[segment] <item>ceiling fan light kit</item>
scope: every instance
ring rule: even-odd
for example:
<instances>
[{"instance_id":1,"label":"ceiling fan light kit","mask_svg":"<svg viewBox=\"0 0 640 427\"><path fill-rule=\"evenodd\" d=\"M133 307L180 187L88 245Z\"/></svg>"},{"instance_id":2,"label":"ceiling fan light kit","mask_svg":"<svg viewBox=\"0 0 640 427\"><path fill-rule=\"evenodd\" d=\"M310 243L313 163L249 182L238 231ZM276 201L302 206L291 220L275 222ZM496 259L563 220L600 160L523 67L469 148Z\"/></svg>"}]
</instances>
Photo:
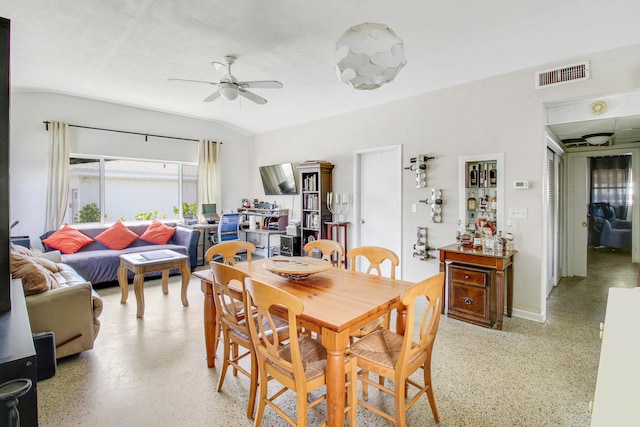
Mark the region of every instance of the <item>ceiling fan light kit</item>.
<instances>
[{"instance_id":1,"label":"ceiling fan light kit","mask_svg":"<svg viewBox=\"0 0 640 427\"><path fill-rule=\"evenodd\" d=\"M392 81L407 62L405 56L403 40L398 37L387 25L376 23L362 23L348 29L336 42L335 62L338 76L341 81L352 85L355 89L364 90L372 90Z\"/></svg>"}]
</instances>

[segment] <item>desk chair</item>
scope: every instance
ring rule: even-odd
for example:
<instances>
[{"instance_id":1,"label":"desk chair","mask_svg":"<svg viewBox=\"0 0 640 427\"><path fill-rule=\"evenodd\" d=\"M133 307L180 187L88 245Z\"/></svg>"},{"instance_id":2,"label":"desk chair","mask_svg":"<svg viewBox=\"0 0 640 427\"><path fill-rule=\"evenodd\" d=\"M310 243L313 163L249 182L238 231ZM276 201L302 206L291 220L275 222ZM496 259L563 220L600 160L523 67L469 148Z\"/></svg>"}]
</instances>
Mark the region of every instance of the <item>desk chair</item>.
<instances>
[{"instance_id":1,"label":"desk chair","mask_svg":"<svg viewBox=\"0 0 640 427\"><path fill-rule=\"evenodd\" d=\"M359 405L393 422L399 427L406 427L406 412L423 394L427 395L435 421L439 423L439 417L435 401L431 379L431 360L433 344L438 330L441 313L444 273L440 273L432 277L416 284L401 294L401 301L406 307L406 328L403 336L385 329L376 331L356 342L350 349L351 355L356 355L357 365L361 370L358 378L362 383L363 401L358 401ZM367 403L369 385L394 396L395 404L395 418ZM374 372L382 377L393 379L394 391L368 379L368 372ZM424 381L422 385L408 378L422 367ZM408 393L408 385L416 386L419 390L407 403ZM424 313L419 321L415 321L416 311L421 312L426 305ZM418 340L414 342L414 328L419 324ZM426 299L426 304L421 301Z\"/></svg>"},{"instance_id":2,"label":"desk chair","mask_svg":"<svg viewBox=\"0 0 640 427\"><path fill-rule=\"evenodd\" d=\"M220 220L218 224L218 243L222 243L226 241L235 240L239 240L239 224L240 214L236 213L226 214L221 215Z\"/></svg>"}]
</instances>

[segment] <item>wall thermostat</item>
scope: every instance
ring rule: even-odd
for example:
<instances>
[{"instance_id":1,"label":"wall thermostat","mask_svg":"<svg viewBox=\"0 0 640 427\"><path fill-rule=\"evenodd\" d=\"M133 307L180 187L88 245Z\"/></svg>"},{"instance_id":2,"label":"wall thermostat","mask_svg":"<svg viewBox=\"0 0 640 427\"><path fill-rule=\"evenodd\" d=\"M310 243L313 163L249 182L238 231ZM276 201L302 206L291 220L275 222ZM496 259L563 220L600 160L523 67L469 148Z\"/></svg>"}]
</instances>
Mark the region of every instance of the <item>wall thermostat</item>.
<instances>
[{"instance_id":1,"label":"wall thermostat","mask_svg":"<svg viewBox=\"0 0 640 427\"><path fill-rule=\"evenodd\" d=\"M513 186L514 189L528 189L529 187L529 182L525 180L522 180L518 181L514 181Z\"/></svg>"}]
</instances>

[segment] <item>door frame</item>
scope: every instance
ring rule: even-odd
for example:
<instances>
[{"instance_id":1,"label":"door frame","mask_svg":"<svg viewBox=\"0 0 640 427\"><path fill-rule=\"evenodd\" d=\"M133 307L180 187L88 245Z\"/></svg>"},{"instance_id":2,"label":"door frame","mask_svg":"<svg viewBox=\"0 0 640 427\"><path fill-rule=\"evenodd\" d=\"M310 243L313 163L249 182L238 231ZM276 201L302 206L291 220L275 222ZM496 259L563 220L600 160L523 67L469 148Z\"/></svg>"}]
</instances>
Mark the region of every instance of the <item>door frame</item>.
<instances>
[{"instance_id":1,"label":"door frame","mask_svg":"<svg viewBox=\"0 0 640 427\"><path fill-rule=\"evenodd\" d=\"M640 237L640 207L638 203L638 190L640 187L640 150L637 146L627 148L614 148L608 149L602 148L596 151L592 150L580 152L571 152L567 153L566 171L565 176L567 183L566 189L573 188L574 178L573 159L595 157L610 155L621 155L628 154L632 156L632 169L634 190L633 199L632 228L632 241L631 262L638 263L640 258L638 252L640 248L637 242ZM574 271L572 255L574 251L574 243L575 235L569 222L576 208L569 201L570 191L565 191L563 206L567 207L565 215L563 217L566 233L565 255L564 253L566 270L563 275L571 277Z\"/></svg>"},{"instance_id":2,"label":"door frame","mask_svg":"<svg viewBox=\"0 0 640 427\"><path fill-rule=\"evenodd\" d=\"M361 194L362 170L361 163L364 154L375 152L388 151L395 154L394 164L402 172L402 154L403 156L402 144L385 146L354 150L353 153L353 190L354 198L353 215L354 225L352 229L352 240L354 243L353 247L361 246L361 210L360 203L355 202L360 200ZM389 203L395 204L400 214L400 218L403 218L402 205L402 174L399 174L399 191L397 191L396 196L389 199ZM397 231L400 236L400 243L401 253L398 254L400 258L400 267L397 276L400 280L402 278L403 264L403 254L402 221L398 224L388 224L388 227L397 227Z\"/></svg>"}]
</instances>

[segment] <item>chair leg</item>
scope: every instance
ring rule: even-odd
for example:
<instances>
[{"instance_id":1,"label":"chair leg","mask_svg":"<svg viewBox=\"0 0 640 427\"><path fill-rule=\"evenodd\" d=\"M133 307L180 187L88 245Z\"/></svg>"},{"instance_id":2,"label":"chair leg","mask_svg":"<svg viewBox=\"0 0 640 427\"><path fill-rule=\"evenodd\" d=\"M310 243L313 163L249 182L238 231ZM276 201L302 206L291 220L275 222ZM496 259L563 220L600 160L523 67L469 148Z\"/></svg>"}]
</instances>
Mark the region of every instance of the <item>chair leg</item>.
<instances>
[{"instance_id":1,"label":"chair leg","mask_svg":"<svg viewBox=\"0 0 640 427\"><path fill-rule=\"evenodd\" d=\"M297 394L297 426L302 427L307 427L308 408L307 405L307 393L298 391Z\"/></svg>"},{"instance_id":2,"label":"chair leg","mask_svg":"<svg viewBox=\"0 0 640 427\"><path fill-rule=\"evenodd\" d=\"M230 345L232 345L232 354L233 360L237 360L238 354L238 344L234 342ZM238 371L236 367L234 365L233 370L233 375L236 376L237 376Z\"/></svg>"},{"instance_id":3,"label":"chair leg","mask_svg":"<svg viewBox=\"0 0 640 427\"><path fill-rule=\"evenodd\" d=\"M254 423L254 427L260 427L266 404L267 393L268 381L266 372L262 369L260 369L259 382L259 392L257 413L255 414Z\"/></svg>"},{"instance_id":4,"label":"chair leg","mask_svg":"<svg viewBox=\"0 0 640 427\"><path fill-rule=\"evenodd\" d=\"M363 400L367 401L368 399L368 385L367 383L363 381L362 384L362 388ZM361 373L362 376L367 379L369 378L369 372L363 370Z\"/></svg>"},{"instance_id":5,"label":"chair leg","mask_svg":"<svg viewBox=\"0 0 640 427\"><path fill-rule=\"evenodd\" d=\"M396 423L397 427L406 427L406 414L405 399L406 393L401 385L399 388L396 382L395 397L395 405ZM406 380L402 382L404 382L406 388Z\"/></svg>"},{"instance_id":6,"label":"chair leg","mask_svg":"<svg viewBox=\"0 0 640 427\"><path fill-rule=\"evenodd\" d=\"M219 392L221 391L226 374L227 368L229 367L230 349L230 343L228 342L227 335L226 331L223 331L223 343L224 351L223 364L219 379L217 391Z\"/></svg>"},{"instance_id":7,"label":"chair leg","mask_svg":"<svg viewBox=\"0 0 640 427\"><path fill-rule=\"evenodd\" d=\"M357 370L357 366L356 359L352 358L348 363L346 367L347 369L347 380L349 384L347 392L347 404L350 408L349 414L348 418L350 427L356 427L356 419L358 399L357 392L358 383Z\"/></svg>"},{"instance_id":8,"label":"chair leg","mask_svg":"<svg viewBox=\"0 0 640 427\"><path fill-rule=\"evenodd\" d=\"M250 355L251 361L251 370L249 399L248 404L247 413L247 417L252 420L254 413L255 403L258 384L258 370L257 361L255 353L252 350Z\"/></svg>"},{"instance_id":9,"label":"chair leg","mask_svg":"<svg viewBox=\"0 0 640 427\"><path fill-rule=\"evenodd\" d=\"M439 416L435 400L431 379L430 365L423 367L424 375L424 384L428 386L426 392L434 418L437 423L439 422Z\"/></svg>"}]
</instances>

